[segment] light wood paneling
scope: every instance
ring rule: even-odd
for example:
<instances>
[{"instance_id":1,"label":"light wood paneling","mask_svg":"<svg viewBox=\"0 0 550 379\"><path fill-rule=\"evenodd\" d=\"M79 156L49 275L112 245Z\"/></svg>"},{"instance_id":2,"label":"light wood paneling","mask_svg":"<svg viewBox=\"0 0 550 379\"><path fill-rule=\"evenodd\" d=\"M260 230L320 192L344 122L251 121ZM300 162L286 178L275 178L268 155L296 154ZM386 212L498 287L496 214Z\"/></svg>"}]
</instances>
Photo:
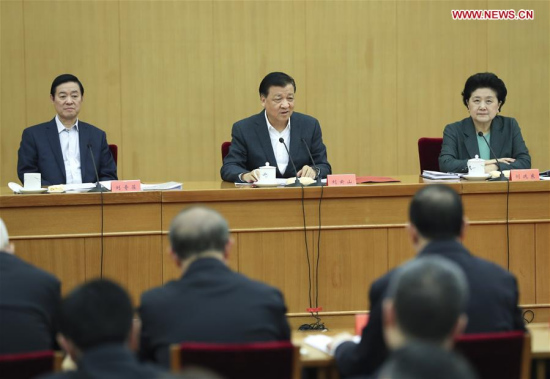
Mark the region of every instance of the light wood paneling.
<instances>
[{"instance_id":1,"label":"light wood paneling","mask_svg":"<svg viewBox=\"0 0 550 379\"><path fill-rule=\"evenodd\" d=\"M320 120L329 160L335 173L380 174L394 174L398 173L397 158L397 147L394 142L399 131L397 122L399 106L396 101L398 89L396 71L398 63L396 10L398 1L319 1L306 4L307 58L307 111Z\"/></svg>"},{"instance_id":2,"label":"light wood paneling","mask_svg":"<svg viewBox=\"0 0 550 379\"><path fill-rule=\"evenodd\" d=\"M265 282L278 288L284 293L287 306L289 312L302 312L309 306L308 291L308 281L307 264L305 258L304 232L261 232L259 233L239 233L239 264L240 272L251 278ZM308 232L309 246L313 245L312 235Z\"/></svg>"},{"instance_id":3,"label":"light wood paneling","mask_svg":"<svg viewBox=\"0 0 550 379\"><path fill-rule=\"evenodd\" d=\"M536 292L536 302L550 304L550 277L549 273L550 263L550 224L538 224L536 227L536 249L535 264Z\"/></svg>"},{"instance_id":4,"label":"light wood paneling","mask_svg":"<svg viewBox=\"0 0 550 379\"><path fill-rule=\"evenodd\" d=\"M506 233L506 225L469 225L466 230L464 244L469 251L475 256L489 260L508 270L508 259ZM498 235L498 239L494 237Z\"/></svg>"},{"instance_id":5,"label":"light wood paneling","mask_svg":"<svg viewBox=\"0 0 550 379\"><path fill-rule=\"evenodd\" d=\"M99 260L98 239L76 238L69 239L22 240L14 241L17 256L55 275L62 283L62 293L66 294L80 284L88 280L98 276L97 269Z\"/></svg>"},{"instance_id":6,"label":"light wood paneling","mask_svg":"<svg viewBox=\"0 0 550 379\"><path fill-rule=\"evenodd\" d=\"M26 116L27 98L26 100L25 69L26 63L24 46L25 40L23 5L23 1L1 1L0 6L0 74L1 84L0 93L0 182L2 186L11 181L17 181L17 152L23 127L27 123Z\"/></svg>"},{"instance_id":7,"label":"light wood paneling","mask_svg":"<svg viewBox=\"0 0 550 379\"><path fill-rule=\"evenodd\" d=\"M522 304L532 304L536 303L536 268L535 266L536 252L535 248L536 238L535 232L536 228L536 224L526 224L522 225L510 225L510 256L509 269L517 278L520 296L519 301Z\"/></svg>"},{"instance_id":8,"label":"light wood paneling","mask_svg":"<svg viewBox=\"0 0 550 379\"><path fill-rule=\"evenodd\" d=\"M323 231L321 235L321 251L319 267L319 305L323 307L323 311L350 311L360 309L364 307L370 308L368 301L368 291L373 281L380 277L388 271L388 229L371 229L369 230L351 230ZM314 258L317 254L312 254L312 266L316 264ZM314 236L316 245L318 232Z\"/></svg>"},{"instance_id":9,"label":"light wood paneling","mask_svg":"<svg viewBox=\"0 0 550 379\"><path fill-rule=\"evenodd\" d=\"M211 101L214 113L214 138L210 142L215 148L215 165L207 178L219 178L219 168L221 164L220 146L222 142L231 140L231 127L234 122L262 111L258 90L260 82L267 73L275 71L283 71L294 77L297 83L297 90L295 111L307 113L306 67L307 51L305 30L306 26L305 1L295 1L283 3L273 1L220 1L213 4L213 45L214 49L213 72L214 86Z\"/></svg>"},{"instance_id":10,"label":"light wood paneling","mask_svg":"<svg viewBox=\"0 0 550 379\"><path fill-rule=\"evenodd\" d=\"M437 1L398 2L397 11L397 80L398 84L394 98L397 116L398 132L391 139L397 148L392 160L395 166L394 172L419 172L417 139L421 137L438 137L442 136L444 126L468 116L460 94L467 78L476 72L487 71L487 22L471 21L453 21L451 15L451 9L487 9L488 1L463 1L457 2ZM490 9L499 7L492 1Z\"/></svg>"},{"instance_id":11,"label":"light wood paneling","mask_svg":"<svg viewBox=\"0 0 550 379\"><path fill-rule=\"evenodd\" d=\"M388 271L415 257L416 252L413 248L406 228L393 228L388 230Z\"/></svg>"},{"instance_id":12,"label":"light wood paneling","mask_svg":"<svg viewBox=\"0 0 550 379\"><path fill-rule=\"evenodd\" d=\"M522 130L522 134L530 151L533 167L546 170L550 165L550 127L540 127L547 120L550 89L550 24L548 20L550 13L550 1L506 1L499 4L500 9L534 10L534 21L519 21L488 22L487 70L497 74L506 84L508 92L506 103L502 109L502 115L516 118ZM511 52L506 55L502 52Z\"/></svg>"},{"instance_id":13,"label":"light wood paneling","mask_svg":"<svg viewBox=\"0 0 550 379\"><path fill-rule=\"evenodd\" d=\"M103 276L111 279L119 283L128 290L132 298L134 305L138 305L141 294L146 290L162 284L161 236L133 236L131 237L106 237L104 241L103 264Z\"/></svg>"},{"instance_id":14,"label":"light wood paneling","mask_svg":"<svg viewBox=\"0 0 550 379\"><path fill-rule=\"evenodd\" d=\"M123 168L127 178L138 178L144 181L189 180L194 178L211 179L218 177L219 147L214 145L213 116L213 96L220 95L214 85L213 70L214 61L213 49L212 2L170 1L120 1L120 10L121 56L122 107Z\"/></svg>"}]
</instances>

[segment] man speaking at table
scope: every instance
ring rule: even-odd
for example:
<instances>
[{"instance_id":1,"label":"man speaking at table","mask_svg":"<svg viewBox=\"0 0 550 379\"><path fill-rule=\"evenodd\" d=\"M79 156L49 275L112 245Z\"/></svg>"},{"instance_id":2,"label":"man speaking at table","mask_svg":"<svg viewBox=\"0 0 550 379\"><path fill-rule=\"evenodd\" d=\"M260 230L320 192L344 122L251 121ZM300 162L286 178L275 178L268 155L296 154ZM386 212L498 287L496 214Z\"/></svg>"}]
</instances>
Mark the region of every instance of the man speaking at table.
<instances>
[{"instance_id":1,"label":"man speaking at table","mask_svg":"<svg viewBox=\"0 0 550 379\"><path fill-rule=\"evenodd\" d=\"M108 145L105 132L91 125L77 120L81 105L84 99L84 87L76 76L69 74L63 74L54 79L51 88L50 97L57 114L51 121L30 127L24 130L18 154L18 178L23 182L25 173L41 173L42 186L58 184L75 184L96 182L96 175L90 151L93 155L100 180L117 180L117 168Z\"/></svg>"},{"instance_id":2,"label":"man speaking at table","mask_svg":"<svg viewBox=\"0 0 550 379\"><path fill-rule=\"evenodd\" d=\"M283 72L272 72L263 79L259 88L260 98L264 111L233 124L231 145L228 155L224 158L221 170L221 176L223 180L233 182L256 182L259 178L259 167L265 165L267 161L272 166L276 167L276 174L277 178L302 177L316 178L319 174L323 178L331 173L331 167L327 160L326 148L322 140L322 134L318 120L310 116L293 111L296 86L293 78ZM291 161L296 165L296 172ZM312 160L307 150L311 152Z\"/></svg>"}]
</instances>

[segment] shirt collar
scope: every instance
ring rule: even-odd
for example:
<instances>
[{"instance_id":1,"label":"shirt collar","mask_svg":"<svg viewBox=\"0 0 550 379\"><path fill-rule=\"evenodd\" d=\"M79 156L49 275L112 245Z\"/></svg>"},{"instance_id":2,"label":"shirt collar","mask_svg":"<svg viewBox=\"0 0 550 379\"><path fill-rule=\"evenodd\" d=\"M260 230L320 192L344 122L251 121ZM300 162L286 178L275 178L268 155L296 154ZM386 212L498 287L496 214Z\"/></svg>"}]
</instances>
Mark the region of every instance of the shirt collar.
<instances>
[{"instance_id":1,"label":"shirt collar","mask_svg":"<svg viewBox=\"0 0 550 379\"><path fill-rule=\"evenodd\" d=\"M272 130L278 133L283 133L287 131L287 130L290 131L290 117L287 124L287 127L281 132L277 131L270 123L268 118L267 115L266 111L264 111L264 114L266 121L268 129L268 131Z\"/></svg>"},{"instance_id":2,"label":"shirt collar","mask_svg":"<svg viewBox=\"0 0 550 379\"><path fill-rule=\"evenodd\" d=\"M56 123L58 132L59 133L67 129L59 119L58 115L56 115L55 118ZM73 127L75 127L77 132L79 131L78 124L78 119L77 119L74 125L70 128L67 128L70 129Z\"/></svg>"}]
</instances>

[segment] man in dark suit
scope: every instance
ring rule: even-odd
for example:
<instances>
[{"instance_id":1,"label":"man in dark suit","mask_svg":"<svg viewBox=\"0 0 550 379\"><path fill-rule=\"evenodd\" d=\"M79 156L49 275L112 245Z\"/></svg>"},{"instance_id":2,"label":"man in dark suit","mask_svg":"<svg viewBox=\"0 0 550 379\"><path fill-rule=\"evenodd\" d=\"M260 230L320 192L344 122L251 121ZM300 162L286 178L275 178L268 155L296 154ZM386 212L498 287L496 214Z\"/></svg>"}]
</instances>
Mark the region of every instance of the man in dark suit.
<instances>
[{"instance_id":1,"label":"man in dark suit","mask_svg":"<svg viewBox=\"0 0 550 379\"><path fill-rule=\"evenodd\" d=\"M59 315L60 327L59 343L77 365L77 371L58 373L47 376L48 379L76 379L80 378L84 379L148 379L161 377L162 372L159 368L146 364L141 364L131 350L137 348L137 324L133 322L133 315L134 311L128 294L118 285L113 282L102 279L98 279L86 283L71 292L62 302Z\"/></svg>"},{"instance_id":2,"label":"man in dark suit","mask_svg":"<svg viewBox=\"0 0 550 379\"><path fill-rule=\"evenodd\" d=\"M11 354L35 351L50 350L55 347L55 315L61 299L60 281L52 275L27 263L14 255L14 247L9 242L7 230L2 220L0 218L0 354Z\"/></svg>"},{"instance_id":3,"label":"man in dark suit","mask_svg":"<svg viewBox=\"0 0 550 379\"><path fill-rule=\"evenodd\" d=\"M290 340L290 330L286 318L286 308L283 297L280 291L265 284L249 279L242 275L231 270L226 263L232 243L227 223L220 214L210 209L201 207L192 207L181 212L172 222L170 229L171 257L182 272L181 278L146 292L142 296L139 311L142 322L140 350L142 359L155 361L169 368L168 348L170 344L185 342L201 342L238 343L283 340Z\"/></svg>"},{"instance_id":4,"label":"man in dark suit","mask_svg":"<svg viewBox=\"0 0 550 379\"><path fill-rule=\"evenodd\" d=\"M460 196L451 188L443 185L429 185L417 192L411 202L409 210L410 225L409 230L410 237L419 257L436 255L444 257L456 263L465 273L469 286L469 299L466 311L468 322L465 333L473 333L518 330L526 330L518 303L518 289L515 277L507 271L495 264L474 256L461 244L466 225ZM388 355L388 349L383 337L382 318L382 305L390 280L397 271L393 270L373 283L369 295L371 307L369 321L363 330L360 344L349 341L347 336L336 336L331 348L342 377L371 374L380 367Z\"/></svg>"},{"instance_id":5,"label":"man in dark suit","mask_svg":"<svg viewBox=\"0 0 550 379\"><path fill-rule=\"evenodd\" d=\"M25 173L41 173L42 185L90 183L97 181L92 159L90 155L91 150L96 164L100 180L117 180L117 168L108 145L105 132L91 125L78 120L81 104L84 99L84 88L76 76L68 74L63 74L54 79L51 87L50 98L58 115L50 121L24 129L18 155L18 165L17 169L19 179L23 183Z\"/></svg>"},{"instance_id":6,"label":"man in dark suit","mask_svg":"<svg viewBox=\"0 0 550 379\"><path fill-rule=\"evenodd\" d=\"M259 88L260 98L264 110L258 114L237 122L233 125L231 146L228 155L224 158L221 170L221 176L223 180L233 182L256 182L259 178L259 167L263 166L268 162L270 166L276 167L276 174L277 178L302 177L316 178L319 174L323 178L332 173L327 158L326 148L323 142L321 129L318 121L314 118L304 114L293 112L296 86L293 78L281 72L274 72L267 75L262 81ZM292 159L295 163L297 172L294 169L284 145L280 141L281 137L287 145ZM307 149L311 150L312 162Z\"/></svg>"}]
</instances>

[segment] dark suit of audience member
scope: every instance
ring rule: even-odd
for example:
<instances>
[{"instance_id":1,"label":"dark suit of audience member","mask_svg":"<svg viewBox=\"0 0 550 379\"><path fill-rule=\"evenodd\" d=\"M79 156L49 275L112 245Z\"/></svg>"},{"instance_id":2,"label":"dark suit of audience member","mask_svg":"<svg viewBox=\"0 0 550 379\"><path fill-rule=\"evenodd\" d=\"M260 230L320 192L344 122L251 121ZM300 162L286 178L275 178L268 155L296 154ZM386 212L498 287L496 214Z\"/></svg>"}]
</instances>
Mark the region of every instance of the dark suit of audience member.
<instances>
[{"instance_id":1,"label":"dark suit of audience member","mask_svg":"<svg viewBox=\"0 0 550 379\"><path fill-rule=\"evenodd\" d=\"M161 377L162 370L151 365L140 363L137 358L131 350L137 348L137 330L133 320L134 311L129 296L121 287L111 281L99 279L84 284L73 291L62 302L60 314L60 344L76 364L76 371L50 374L47 379L149 379Z\"/></svg>"},{"instance_id":2,"label":"dark suit of audience member","mask_svg":"<svg viewBox=\"0 0 550 379\"><path fill-rule=\"evenodd\" d=\"M60 281L51 274L33 266L14 255L8 245L7 232L3 223L0 218L0 232L3 236L0 240L4 241L4 247L0 242L0 354L10 354L54 349L55 345L55 315L61 299Z\"/></svg>"},{"instance_id":3,"label":"dark suit of audience member","mask_svg":"<svg viewBox=\"0 0 550 379\"><path fill-rule=\"evenodd\" d=\"M447 258L457 264L465 273L469 286L469 299L466 311L468 318L466 333L492 332L518 330L526 330L518 303L518 289L515 277L497 265L472 255L459 241L463 236L465 222L463 218L462 202L458 194L449 187L441 185L430 185L419 191L413 198L410 208L410 235L419 257L436 255ZM343 377L372 374L380 367L388 355L388 349L384 340L382 324L382 304L391 279L395 273L394 269L372 284L369 295L371 307L369 321L363 331L360 343L356 344L350 341L335 344L334 354L337 365Z\"/></svg>"},{"instance_id":4,"label":"dark suit of audience member","mask_svg":"<svg viewBox=\"0 0 550 379\"><path fill-rule=\"evenodd\" d=\"M170 231L172 257L183 272L182 277L163 286L149 291L143 294L139 311L142 322L140 350L143 359L156 361L164 366L169 367L168 349L170 344L185 342L203 342L238 343L283 340L290 340L290 330L286 318L286 309L282 295L279 290L262 283L249 279L227 267L225 260L231 245L227 223L218 213L206 208L189 208L180 213L173 221Z\"/></svg>"},{"instance_id":5,"label":"dark suit of audience member","mask_svg":"<svg viewBox=\"0 0 550 379\"><path fill-rule=\"evenodd\" d=\"M331 173L331 167L327 159L326 147L323 143L321 129L319 123L315 118L302 114L293 112L295 99L296 85L293 78L283 72L272 72L265 76L260 84L259 90L260 98L264 111L233 124L232 135L232 141L228 154L224 159L220 174L223 180L233 182L255 182L260 180L258 168L267 164L276 168L276 177L280 178L299 177L315 178L319 176L324 177ZM280 141L284 141L289 149L288 153ZM306 150L310 150L313 161ZM296 166L296 171L292 164L292 159Z\"/></svg>"},{"instance_id":6,"label":"dark suit of audience member","mask_svg":"<svg viewBox=\"0 0 550 379\"><path fill-rule=\"evenodd\" d=\"M100 180L117 180L117 169L108 145L105 132L91 125L78 120L78 115L84 99L84 87L76 76L69 74L64 74L55 78L50 88L50 98L57 114L51 121L30 127L24 130L18 154L18 163L17 168L19 180L24 183L24 173L41 173L42 186L61 184L91 183L97 180L93 163L90 152L92 152Z\"/></svg>"}]
</instances>

